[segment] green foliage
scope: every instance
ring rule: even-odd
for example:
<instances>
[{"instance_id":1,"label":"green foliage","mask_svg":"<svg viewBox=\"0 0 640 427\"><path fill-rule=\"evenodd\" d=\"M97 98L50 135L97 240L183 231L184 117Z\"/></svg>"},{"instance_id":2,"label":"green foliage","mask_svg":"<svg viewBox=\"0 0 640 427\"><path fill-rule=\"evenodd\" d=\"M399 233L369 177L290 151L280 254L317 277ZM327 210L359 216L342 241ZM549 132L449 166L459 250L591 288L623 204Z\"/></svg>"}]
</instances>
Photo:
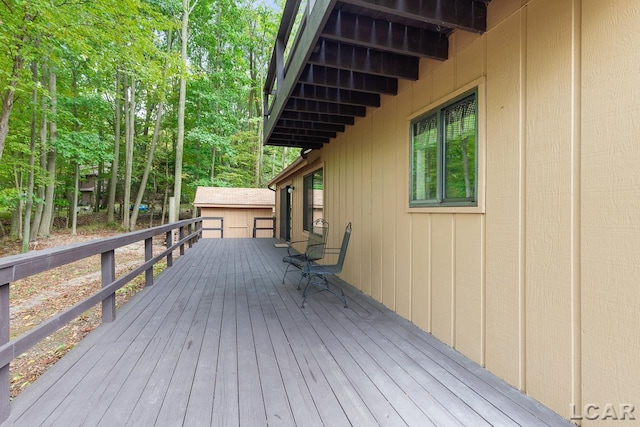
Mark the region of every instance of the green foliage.
<instances>
[{"instance_id":1,"label":"green foliage","mask_svg":"<svg viewBox=\"0 0 640 427\"><path fill-rule=\"evenodd\" d=\"M97 134L92 132L74 131L70 131L65 133L57 139L54 145L64 158L71 160L78 164L89 165L111 160L113 156L110 150L111 146Z\"/></svg>"},{"instance_id":2,"label":"green foliage","mask_svg":"<svg viewBox=\"0 0 640 427\"><path fill-rule=\"evenodd\" d=\"M5 188L0 190L0 208L12 208L19 202L20 198L20 194L18 190L14 188Z\"/></svg>"},{"instance_id":3,"label":"green foliage","mask_svg":"<svg viewBox=\"0 0 640 427\"><path fill-rule=\"evenodd\" d=\"M190 17L188 48L188 67L184 67L179 59L181 4L180 0L115 0L85 1L10 0L0 8L0 94L11 85L17 69L14 105L10 118L10 130L0 163L0 208L16 208L20 194L26 194L29 170L32 113L36 118L35 183L36 188L47 183L46 171L40 165L40 153L52 147L48 126L53 120L57 126L57 138L54 144L58 160L55 205L68 205L67 190L72 188L75 167L100 172L96 180L106 182L114 155L115 99L124 100L124 93L115 89L116 72L136 80L137 86L132 190L137 191L150 147L159 102L166 103L151 172L145 190L144 203L160 206L166 189L172 188L177 129L178 77L187 76L183 178L185 188L182 201L191 202L197 185L249 187L262 186L298 156L299 150L261 146L262 106L261 92L279 21L279 13L262 3L248 0L199 0ZM49 72L57 76L56 115L50 111L53 101L49 90ZM123 124L121 130L120 165L124 164L124 128ZM118 196L122 194L123 168L118 171ZM29 68L34 62L38 71L35 81ZM30 98L35 88L39 100L33 105ZM45 141L40 140L41 125L45 128Z\"/></svg>"}]
</instances>

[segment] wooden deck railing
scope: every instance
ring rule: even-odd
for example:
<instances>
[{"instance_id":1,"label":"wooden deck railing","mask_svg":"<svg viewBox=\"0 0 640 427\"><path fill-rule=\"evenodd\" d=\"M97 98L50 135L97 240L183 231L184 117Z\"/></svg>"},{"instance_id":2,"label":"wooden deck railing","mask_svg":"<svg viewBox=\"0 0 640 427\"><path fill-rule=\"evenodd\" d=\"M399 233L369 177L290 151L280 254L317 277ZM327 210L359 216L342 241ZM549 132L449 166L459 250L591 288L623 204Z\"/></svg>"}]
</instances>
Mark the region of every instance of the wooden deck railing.
<instances>
[{"instance_id":1,"label":"wooden deck railing","mask_svg":"<svg viewBox=\"0 0 640 427\"><path fill-rule=\"evenodd\" d=\"M179 249L181 256L185 251L185 243L189 248L202 237L202 219L209 219L200 217L108 238L37 251L32 253L0 258L0 424L9 416L10 408L9 398L10 382L9 364L14 359L98 303L102 302L102 322L110 322L116 319L116 305L115 292L140 274L145 272L145 286L151 286L153 282L153 266L166 256L168 268L173 265L173 251ZM38 326L10 341L10 283L48 270L93 256L101 254L102 289L86 299L52 317ZM116 279L115 274L115 250L143 240L145 244L145 262L132 271ZM152 249L152 237L165 234L166 250L154 257ZM173 244L173 236L177 229L179 239Z\"/></svg>"}]
</instances>

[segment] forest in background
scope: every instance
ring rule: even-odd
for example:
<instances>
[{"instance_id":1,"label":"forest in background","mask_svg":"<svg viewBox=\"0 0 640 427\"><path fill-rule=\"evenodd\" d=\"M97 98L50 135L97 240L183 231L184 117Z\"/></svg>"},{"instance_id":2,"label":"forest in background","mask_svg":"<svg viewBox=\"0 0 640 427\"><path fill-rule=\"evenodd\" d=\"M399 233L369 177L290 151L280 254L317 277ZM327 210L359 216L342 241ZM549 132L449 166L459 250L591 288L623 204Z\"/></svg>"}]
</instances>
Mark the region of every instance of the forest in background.
<instances>
[{"instance_id":1,"label":"forest in background","mask_svg":"<svg viewBox=\"0 0 640 427\"><path fill-rule=\"evenodd\" d=\"M298 156L298 151L262 145L262 87L281 13L262 1L241 0L0 0L0 95L3 101L0 116L0 214L11 215L11 238L23 240L23 251L28 250L29 240L50 234L55 217L66 216L69 226L75 232L78 212L84 209L107 212L107 222L129 230L136 229L140 204L167 217L168 197L173 196L185 203L192 203L196 186L263 187L267 181ZM82 207L81 188L89 179L95 187L91 203Z\"/></svg>"}]
</instances>

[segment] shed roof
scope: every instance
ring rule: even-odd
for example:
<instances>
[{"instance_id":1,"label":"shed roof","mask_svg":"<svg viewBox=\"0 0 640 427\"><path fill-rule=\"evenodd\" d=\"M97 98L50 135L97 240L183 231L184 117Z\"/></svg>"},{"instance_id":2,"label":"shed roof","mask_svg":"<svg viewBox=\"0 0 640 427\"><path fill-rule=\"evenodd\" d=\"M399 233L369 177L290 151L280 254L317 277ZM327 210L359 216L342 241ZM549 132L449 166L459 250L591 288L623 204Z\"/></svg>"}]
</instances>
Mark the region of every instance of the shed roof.
<instances>
[{"instance_id":1,"label":"shed roof","mask_svg":"<svg viewBox=\"0 0 640 427\"><path fill-rule=\"evenodd\" d=\"M200 207L234 206L250 208L251 207L271 207L275 206L275 193L271 190L263 188L234 188L212 187L198 187L196 191L194 205Z\"/></svg>"}]
</instances>

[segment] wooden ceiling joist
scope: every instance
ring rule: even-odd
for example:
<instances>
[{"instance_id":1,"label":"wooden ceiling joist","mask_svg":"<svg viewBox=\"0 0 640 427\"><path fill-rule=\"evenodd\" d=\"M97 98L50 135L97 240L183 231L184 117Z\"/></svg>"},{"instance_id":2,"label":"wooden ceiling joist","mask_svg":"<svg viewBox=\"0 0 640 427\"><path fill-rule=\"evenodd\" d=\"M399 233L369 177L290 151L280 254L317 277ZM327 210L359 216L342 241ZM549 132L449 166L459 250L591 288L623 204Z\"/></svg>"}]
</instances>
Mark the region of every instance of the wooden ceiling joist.
<instances>
[{"instance_id":1,"label":"wooden ceiling joist","mask_svg":"<svg viewBox=\"0 0 640 427\"><path fill-rule=\"evenodd\" d=\"M448 59L448 39L446 35L384 20L373 19L366 16L351 14L334 9L322 33L322 37L339 42L344 42L393 53L444 60Z\"/></svg>"},{"instance_id":2,"label":"wooden ceiling joist","mask_svg":"<svg viewBox=\"0 0 640 427\"><path fill-rule=\"evenodd\" d=\"M367 48L326 40L320 40L317 47L317 52L312 53L307 62L313 64L362 73L417 81L419 73L419 58L411 56L389 53Z\"/></svg>"},{"instance_id":3,"label":"wooden ceiling joist","mask_svg":"<svg viewBox=\"0 0 640 427\"><path fill-rule=\"evenodd\" d=\"M289 119L298 121L315 122L315 123L330 124L353 125L355 121L354 117L333 115L329 114L307 113L303 112L289 111L283 111L281 118L284 119Z\"/></svg>"},{"instance_id":4,"label":"wooden ceiling joist","mask_svg":"<svg viewBox=\"0 0 640 427\"><path fill-rule=\"evenodd\" d=\"M380 107L380 96L374 93L354 91L343 89L332 88L321 86L317 86L306 84L298 84L290 96L294 98L313 100L342 104L356 105L374 107Z\"/></svg>"},{"instance_id":5,"label":"wooden ceiling joist","mask_svg":"<svg viewBox=\"0 0 640 427\"><path fill-rule=\"evenodd\" d=\"M285 107L285 111L292 111L314 113L320 113L343 116L351 116L364 117L366 114L366 107L357 106L351 105L339 104L301 99L290 98Z\"/></svg>"},{"instance_id":6,"label":"wooden ceiling joist","mask_svg":"<svg viewBox=\"0 0 640 427\"><path fill-rule=\"evenodd\" d=\"M292 135L305 136L327 138L336 138L337 133L324 130L295 129L276 126L273 132L275 134L288 134Z\"/></svg>"},{"instance_id":7,"label":"wooden ceiling joist","mask_svg":"<svg viewBox=\"0 0 640 427\"><path fill-rule=\"evenodd\" d=\"M344 70L340 70L317 65L308 65L302 73L298 82L323 86L390 95L396 95L398 90L398 81L394 78L379 76L375 76L357 72Z\"/></svg>"},{"instance_id":8,"label":"wooden ceiling joist","mask_svg":"<svg viewBox=\"0 0 640 427\"><path fill-rule=\"evenodd\" d=\"M276 128L302 129L313 130L321 130L331 132L339 132L341 133L345 131L345 125L337 124L333 124L312 122L293 120L280 119L276 124Z\"/></svg>"},{"instance_id":9,"label":"wooden ceiling joist","mask_svg":"<svg viewBox=\"0 0 640 427\"><path fill-rule=\"evenodd\" d=\"M269 141L269 145L277 146L290 147L301 148L320 149L323 147L324 143L315 143L298 141L282 140L277 138L273 137Z\"/></svg>"},{"instance_id":10,"label":"wooden ceiling joist","mask_svg":"<svg viewBox=\"0 0 640 427\"><path fill-rule=\"evenodd\" d=\"M284 141L295 141L309 143L328 143L330 138L326 137L303 136L284 133L277 133L272 133L273 138L278 139Z\"/></svg>"},{"instance_id":11,"label":"wooden ceiling joist","mask_svg":"<svg viewBox=\"0 0 640 427\"><path fill-rule=\"evenodd\" d=\"M409 1L391 0L343 0L344 3L358 6L376 11L438 26L459 29L471 32L482 33L486 31L487 5L485 1L465 0L413 0Z\"/></svg>"}]
</instances>

